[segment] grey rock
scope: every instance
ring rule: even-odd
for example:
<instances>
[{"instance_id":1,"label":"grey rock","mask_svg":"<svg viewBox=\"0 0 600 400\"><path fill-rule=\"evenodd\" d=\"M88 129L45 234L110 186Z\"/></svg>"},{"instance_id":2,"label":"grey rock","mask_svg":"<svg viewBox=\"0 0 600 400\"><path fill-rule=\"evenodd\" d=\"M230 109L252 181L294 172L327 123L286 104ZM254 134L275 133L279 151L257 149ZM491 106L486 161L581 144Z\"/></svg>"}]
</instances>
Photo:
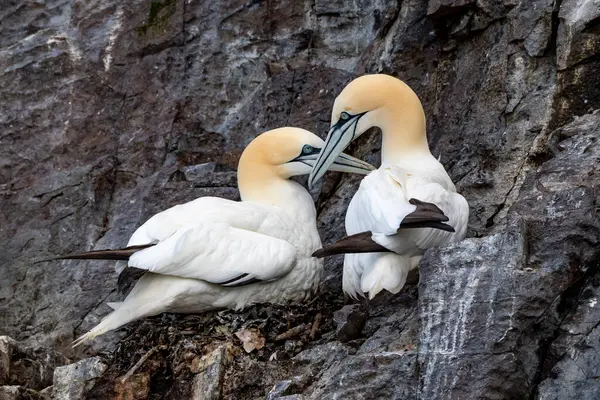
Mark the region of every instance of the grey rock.
<instances>
[{"instance_id":1,"label":"grey rock","mask_svg":"<svg viewBox=\"0 0 600 400\"><path fill-rule=\"evenodd\" d=\"M53 398L60 399L71 400L82 399L93 387L97 379L102 376L108 365L99 357L91 357L69 365L56 368L54 372L53 389Z\"/></svg>"},{"instance_id":2,"label":"grey rock","mask_svg":"<svg viewBox=\"0 0 600 400\"><path fill-rule=\"evenodd\" d=\"M301 399L305 397L294 393L296 391L298 391L302 384L302 381L300 377L294 377L294 378L277 382L273 387L267 394L266 399L269 400L288 400Z\"/></svg>"},{"instance_id":3,"label":"grey rock","mask_svg":"<svg viewBox=\"0 0 600 400\"><path fill-rule=\"evenodd\" d=\"M354 399L375 398L398 399L417 399L417 356L415 352L409 353L383 352L384 353L364 354L350 357L325 371L321 378L308 393L311 399L335 398Z\"/></svg>"},{"instance_id":4,"label":"grey rock","mask_svg":"<svg viewBox=\"0 0 600 400\"><path fill-rule=\"evenodd\" d=\"M12 349L16 343L12 338L5 336L0 337L0 385L6 385L9 381L10 375L10 371L12 355Z\"/></svg>"},{"instance_id":5,"label":"grey rock","mask_svg":"<svg viewBox=\"0 0 600 400\"><path fill-rule=\"evenodd\" d=\"M527 176L523 183L519 198L508 213L511 227L503 233L479 239L468 239L455 245L428 252L422 264L419 300L419 311L421 321L419 359L423 376L421 395L427 398L457 398L468 394L487 398L531 396L536 390L535 382L549 373L548 364L565 354L564 348L574 342L556 337L555 331L572 330L565 319L580 300L589 308L590 299L584 300L580 297L582 285L597 273L596 263L600 241L600 221L596 215L597 188L600 182L595 171L600 152L594 144L599 133L600 112L579 119L551 135L559 142L560 152ZM572 360L561 361L555 368L562 372L561 364L570 365L557 379L568 382L594 376L595 354L589 360L590 370L576 376ZM589 316L581 315L579 329L585 329ZM554 380L545 382L546 390L552 386ZM584 334L595 335L587 329Z\"/></svg>"},{"instance_id":6,"label":"grey rock","mask_svg":"<svg viewBox=\"0 0 600 400\"><path fill-rule=\"evenodd\" d=\"M373 354L387 352L394 352L399 353L415 351L417 349L418 341L419 325L416 298L417 300L416 288L412 288L406 287L402 292L395 296L382 296L371 303L365 334L369 338L358 348L358 354ZM380 304L375 303L380 300Z\"/></svg>"},{"instance_id":7,"label":"grey rock","mask_svg":"<svg viewBox=\"0 0 600 400\"><path fill-rule=\"evenodd\" d=\"M552 33L552 13L546 12L537 22L535 26L525 39L524 46L528 54L533 57L540 57L544 55L548 47Z\"/></svg>"},{"instance_id":8,"label":"grey rock","mask_svg":"<svg viewBox=\"0 0 600 400\"><path fill-rule=\"evenodd\" d=\"M543 381L539 386L537 399L543 400L573 398L584 399L597 399L600 394L597 378L600 374L600 358L598 355L598 344L600 341L600 329L595 327L574 345L568 349L559 362L554 366L550 377Z\"/></svg>"},{"instance_id":9,"label":"grey rock","mask_svg":"<svg viewBox=\"0 0 600 400\"><path fill-rule=\"evenodd\" d=\"M597 94L597 76L596 72L600 65L598 58L600 51L600 36L598 32L600 17L600 8L596 2L583 2L571 0L566 0L561 3L558 13L560 20L557 30L557 40L556 53L558 73L557 78L557 91L555 98L557 105L552 128L559 127L570 121L573 115L580 116L600 108L600 99Z\"/></svg>"},{"instance_id":10,"label":"grey rock","mask_svg":"<svg viewBox=\"0 0 600 400\"><path fill-rule=\"evenodd\" d=\"M314 365L329 366L345 358L350 354L354 353L350 347L336 341L333 342L329 342L322 345L318 345L303 351L294 357L295 360L301 363L310 363Z\"/></svg>"},{"instance_id":11,"label":"grey rock","mask_svg":"<svg viewBox=\"0 0 600 400\"><path fill-rule=\"evenodd\" d=\"M196 367L199 370L193 382L192 399L203 400L201 399L214 400L222 399L222 391L223 381L226 369L229 363L229 351L225 346L221 346L206 356L201 359Z\"/></svg>"},{"instance_id":12,"label":"grey rock","mask_svg":"<svg viewBox=\"0 0 600 400\"><path fill-rule=\"evenodd\" d=\"M285 380L277 383L274 386L267 395L267 399L270 400L280 399L282 397L287 396L288 392L292 390L294 386L294 382L291 380Z\"/></svg>"},{"instance_id":13,"label":"grey rock","mask_svg":"<svg viewBox=\"0 0 600 400\"><path fill-rule=\"evenodd\" d=\"M570 67L600 52L600 40L597 29L600 18L600 8L597 3L592 1L588 2L583 2L575 0L564 0L561 4L558 16L562 21L558 29L557 46L557 60L558 68L562 70Z\"/></svg>"},{"instance_id":14,"label":"grey rock","mask_svg":"<svg viewBox=\"0 0 600 400\"><path fill-rule=\"evenodd\" d=\"M552 191L556 193L554 202L547 209L547 218L551 219L553 215L568 216L579 214L565 229L571 229L572 238L558 237L561 242L570 242L571 247L568 253L572 254L576 245L579 249L582 269L576 275L578 281L567 289L559 305L564 315L558 314L555 333L546 349L542 375L543 380L538 389L537 398L542 399L568 398L574 396L584 399L598 398L600 391L594 377L599 376L597 358L599 342L598 322L600 314L596 304L600 294L599 286L600 282L596 265L582 262L597 253L592 244L598 235L598 222L594 204L597 204L597 194L585 189L598 187L599 181L596 167L600 154L596 145L600 113L597 112L577 119L572 123L554 132L553 135L559 155L548 163L544 171L547 175L539 181L538 190ZM565 187L565 179L568 175L573 186L570 190ZM545 251L551 251L550 242ZM570 200L571 195L578 197Z\"/></svg>"},{"instance_id":15,"label":"grey rock","mask_svg":"<svg viewBox=\"0 0 600 400\"><path fill-rule=\"evenodd\" d=\"M438 32L456 37L462 37L467 36L470 32L477 31L487 28L494 21L504 17L515 4L511 1L481 0L431 0L428 2L427 13L428 17L435 21Z\"/></svg>"},{"instance_id":16,"label":"grey rock","mask_svg":"<svg viewBox=\"0 0 600 400\"><path fill-rule=\"evenodd\" d=\"M47 400L50 398L43 395L33 390L26 388L22 386L0 386L0 400Z\"/></svg>"},{"instance_id":17,"label":"grey rock","mask_svg":"<svg viewBox=\"0 0 600 400\"><path fill-rule=\"evenodd\" d=\"M431 16L432 15L441 15L454 13L462 8L475 5L476 1L474 0L429 0L428 5L427 14Z\"/></svg>"},{"instance_id":18,"label":"grey rock","mask_svg":"<svg viewBox=\"0 0 600 400\"><path fill-rule=\"evenodd\" d=\"M44 389L52 384L54 369L58 366L67 364L69 360L58 352L54 350L43 348L30 348L22 344L7 336L0 336L0 385L22 386L29 389L38 390Z\"/></svg>"},{"instance_id":19,"label":"grey rock","mask_svg":"<svg viewBox=\"0 0 600 400\"><path fill-rule=\"evenodd\" d=\"M535 358L535 353L520 349L521 354L516 354L515 333L521 330L515 321L519 321L522 317L515 315L520 305L530 300L526 292L520 293L526 287L515 284L529 280L539 279L534 272L524 272L524 236L519 232L508 234L499 234L480 239L468 239L456 245L429 252L423 261L419 291L420 336L419 360L423 378L420 395L428 399L449 399L469 396L489 398L508 397L521 397L527 388L527 382L533 379L534 370L523 369L518 360Z\"/></svg>"},{"instance_id":20,"label":"grey rock","mask_svg":"<svg viewBox=\"0 0 600 400\"><path fill-rule=\"evenodd\" d=\"M337 325L337 336L341 343L346 342L359 338L364 327L368 315L368 311L364 307L359 304L349 305L345 306L341 309L336 311L333 316L335 324Z\"/></svg>"},{"instance_id":21,"label":"grey rock","mask_svg":"<svg viewBox=\"0 0 600 400\"><path fill-rule=\"evenodd\" d=\"M308 375L316 375L317 379L300 392L309 398L416 398L418 391L417 358L414 329L417 325L414 296L402 294L396 298L387 298L379 304L377 297L370 306L369 316L378 327L365 328L376 331L355 352L352 347L333 342L304 351L293 359L310 364ZM395 311L390 314L390 310L384 307L386 301Z\"/></svg>"},{"instance_id":22,"label":"grey rock","mask_svg":"<svg viewBox=\"0 0 600 400\"><path fill-rule=\"evenodd\" d=\"M53 386L49 386L39 391L39 394L43 396L45 400L46 399L51 399L52 397L53 390Z\"/></svg>"},{"instance_id":23,"label":"grey rock","mask_svg":"<svg viewBox=\"0 0 600 400\"><path fill-rule=\"evenodd\" d=\"M306 399L306 397L301 395L297 395L291 395L278 397L277 399L282 400L302 400Z\"/></svg>"}]
</instances>

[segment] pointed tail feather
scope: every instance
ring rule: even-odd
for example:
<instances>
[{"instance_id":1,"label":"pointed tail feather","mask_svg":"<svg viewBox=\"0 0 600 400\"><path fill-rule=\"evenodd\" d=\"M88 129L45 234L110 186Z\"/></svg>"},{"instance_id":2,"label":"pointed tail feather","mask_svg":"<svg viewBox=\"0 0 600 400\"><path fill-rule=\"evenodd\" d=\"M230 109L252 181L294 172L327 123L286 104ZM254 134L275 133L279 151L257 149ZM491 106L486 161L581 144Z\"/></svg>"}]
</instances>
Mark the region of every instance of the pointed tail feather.
<instances>
[{"instance_id":1,"label":"pointed tail feather","mask_svg":"<svg viewBox=\"0 0 600 400\"><path fill-rule=\"evenodd\" d=\"M407 229L428 228L443 230L449 232L455 232L453 227L444 223L450 219L434 204L421 201L413 198L408 202L416 206L416 210L405 217L399 226L398 231ZM380 245L372 240L372 232L368 231L348 236L328 246L322 248L316 251L312 255L313 257L320 258L338 254L359 253L386 252L390 252L390 250Z\"/></svg>"},{"instance_id":2,"label":"pointed tail feather","mask_svg":"<svg viewBox=\"0 0 600 400\"><path fill-rule=\"evenodd\" d=\"M410 259L393 254L388 254L381 257L372 265L365 270L361 278L361 290L366 293L369 292L369 299L372 300L381 290L386 290L396 295L405 285L410 267Z\"/></svg>"},{"instance_id":3,"label":"pointed tail feather","mask_svg":"<svg viewBox=\"0 0 600 400\"><path fill-rule=\"evenodd\" d=\"M136 252L155 245L156 244L148 244L144 245L131 246L121 249L96 250L87 252L77 253L61 256L49 258L37 261L35 263L67 259L78 259L83 260L83 259L106 260L128 260Z\"/></svg>"},{"instance_id":4,"label":"pointed tail feather","mask_svg":"<svg viewBox=\"0 0 600 400\"><path fill-rule=\"evenodd\" d=\"M118 303L119 305L114 311L103 318L101 322L89 331L75 340L72 344L72 347L76 347L85 343L103 334L116 329L132 321L142 318L151 314L152 313L144 311L142 307L131 308L131 305L125 307L122 303Z\"/></svg>"},{"instance_id":5,"label":"pointed tail feather","mask_svg":"<svg viewBox=\"0 0 600 400\"><path fill-rule=\"evenodd\" d=\"M107 302L106 304L111 308L114 310L116 310L124 303L122 302Z\"/></svg>"}]
</instances>

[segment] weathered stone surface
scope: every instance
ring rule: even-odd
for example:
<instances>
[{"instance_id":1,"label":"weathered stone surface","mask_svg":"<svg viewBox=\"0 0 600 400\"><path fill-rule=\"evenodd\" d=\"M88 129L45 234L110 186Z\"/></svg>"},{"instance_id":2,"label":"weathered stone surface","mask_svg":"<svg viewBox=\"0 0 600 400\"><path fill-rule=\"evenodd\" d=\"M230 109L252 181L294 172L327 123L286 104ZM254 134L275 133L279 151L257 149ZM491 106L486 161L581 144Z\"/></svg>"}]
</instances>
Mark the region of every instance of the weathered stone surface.
<instances>
[{"instance_id":1,"label":"weathered stone surface","mask_svg":"<svg viewBox=\"0 0 600 400\"><path fill-rule=\"evenodd\" d=\"M519 359L529 360L536 357L535 352L522 347L517 355L514 334L524 331L515 321L524 317L515 314L522 304L534 299L529 285L519 285L515 283L539 280L538 276L530 279L528 275L540 275L525 271L524 258L524 237L519 231L509 234L499 234L481 239L469 239L455 246L451 246L428 254L422 267L419 298L420 330L419 360L423 378L421 392L423 399L448 399L472 396L481 398L522 397L528 392L527 383L533 381L535 369L524 368Z\"/></svg>"},{"instance_id":2,"label":"weathered stone surface","mask_svg":"<svg viewBox=\"0 0 600 400\"><path fill-rule=\"evenodd\" d=\"M319 383L310 394L310 398L314 399L333 398L362 399L366 397L374 399L380 398L393 399L407 399L416 398L417 392L415 383L418 379L417 370L417 354L413 352L385 352L383 353L358 355L350 358L328 369L323 375Z\"/></svg>"},{"instance_id":3,"label":"weathered stone surface","mask_svg":"<svg viewBox=\"0 0 600 400\"><path fill-rule=\"evenodd\" d=\"M490 398L531 396L536 390L536 384L550 373L548 369L563 357L567 358L555 366L557 377L545 383L546 391L557 381L579 381L584 387L588 376L594 376L594 350L580 358L591 365L590 375L573 375L576 365L569 357L589 335L593 338L595 324L586 323L588 311L578 317L577 303L582 302L580 307L589 307L589 299L582 299L583 285L598 274L597 260L600 255L600 223L596 208L600 178L596 172L600 151L595 144L599 134L600 112L580 118L552 135L558 146L558 154L528 175L523 184L519 198L510 211L509 222L512 226L504 233L477 239L469 239L455 245L429 252L422 264L419 303L421 322L419 359L423 375L422 394L425 398L454 398L469 395ZM569 316L579 319L579 335L569 325ZM567 337L555 335L566 329ZM570 333L580 337L575 342ZM600 394L600 388L596 387L594 395ZM553 395L550 389L545 396Z\"/></svg>"},{"instance_id":4,"label":"weathered stone surface","mask_svg":"<svg viewBox=\"0 0 600 400\"><path fill-rule=\"evenodd\" d=\"M359 304L352 305L348 305L339 310L334 313L334 321L337 326L337 338L342 342L347 342L358 338L361 334L367 318L367 311Z\"/></svg>"},{"instance_id":5,"label":"weathered stone surface","mask_svg":"<svg viewBox=\"0 0 600 400\"><path fill-rule=\"evenodd\" d=\"M10 374L11 361L14 344L16 343L13 339L7 336L2 336L0 339L0 385L4 385L9 382Z\"/></svg>"},{"instance_id":6,"label":"weathered stone surface","mask_svg":"<svg viewBox=\"0 0 600 400\"><path fill-rule=\"evenodd\" d=\"M143 400L147 399L150 391L150 374L142 373L140 374L134 374L126 379L122 377L116 380L115 385L115 393L114 400Z\"/></svg>"},{"instance_id":7,"label":"weathered stone surface","mask_svg":"<svg viewBox=\"0 0 600 400\"><path fill-rule=\"evenodd\" d=\"M200 399L213 400L217 400L222 398L222 391L223 381L226 369L231 360L231 354L227 346L221 346L209 354L202 358L196 363L194 368L198 373L193 382L193 399L202 400Z\"/></svg>"},{"instance_id":8,"label":"weathered stone surface","mask_svg":"<svg viewBox=\"0 0 600 400\"><path fill-rule=\"evenodd\" d=\"M541 378L545 378L538 388L538 399L555 399L575 396L584 399L598 398L600 391L595 377L599 376L597 355L599 346L598 337L598 324L600 313L596 306L597 300L600 296L597 241L600 234L597 211L599 179L597 169L600 152L597 145L600 117L600 112L576 119L573 123L556 131L552 135L556 145L557 156L545 164L536 178L538 190L554 192L553 201L547 209L546 220L562 219L564 225L548 229L548 225L538 225L535 234L547 237L544 252L538 259L550 259L550 253L556 250L557 243L565 243L570 247L560 249L569 258L576 269L572 272L574 284L568 286L561 298L555 318L556 330L546 349ZM559 260L569 261L562 254ZM556 230L563 235L555 235Z\"/></svg>"},{"instance_id":9,"label":"weathered stone surface","mask_svg":"<svg viewBox=\"0 0 600 400\"><path fill-rule=\"evenodd\" d=\"M156 211L206 194L237 199L235 168L241 149L262 130L293 124L325 136L334 97L354 75L379 71L403 78L421 97L428 117L429 143L471 205L468 241L432 252L423 261L420 287L409 286L398 296L383 294L371 303L363 332L346 346L336 342L332 311L342 308L341 256L327 260L319 307L309 303L298 318L257 307L224 321L222 315L183 318L164 316L130 325L134 336L115 351L102 393L114 392L114 381L131 367L130 358L160 344L168 346L138 372L151 375L151 394L167 398L189 398L193 377L182 348L194 343L212 346L212 334L227 342L238 329L268 325L265 347L251 356L237 355L225 371L222 394L232 398L262 398L279 382L300 379L277 396L352 396L353 387L367 398L453 396L568 398L576 394L596 398L595 377L597 270L597 156L598 115L585 115L600 108L597 3L577 0L449 0L270 2L165 0L145 2L51 0L43 3L10 2L0 10L0 273L0 332L33 345L53 346L71 357L115 348L124 331L106 334L75 354L69 343L110 311L104 302L120 300L112 262L32 264L35 260L72 251L122 246L136 227ZM361 178L332 173L313 193L319 210L318 226L325 244L337 239L344 233L344 211ZM379 161L380 137L375 131L360 138L348 151L375 164ZM317 327L283 343L275 343L273 337L299 324ZM198 334L171 332L179 324ZM195 345L192 352L200 358L205 353ZM324 314L319 326L315 324L317 311ZM213 331L209 320L225 328ZM467 372L482 379L466 379Z\"/></svg>"},{"instance_id":10,"label":"weathered stone surface","mask_svg":"<svg viewBox=\"0 0 600 400\"><path fill-rule=\"evenodd\" d=\"M595 1L568 0L564 0L561 4L558 16L562 21L558 29L557 63L560 70L565 69L574 65L600 52L600 7Z\"/></svg>"},{"instance_id":11,"label":"weathered stone surface","mask_svg":"<svg viewBox=\"0 0 600 400\"><path fill-rule=\"evenodd\" d=\"M553 128L559 127L570 120L575 115L580 116L600 108L600 96L597 89L600 77L595 73L600 67L600 62L598 56L600 52L600 6L594 1L565 0L561 2L559 13L560 22L557 29L557 82L558 86L555 100L557 112L553 119Z\"/></svg>"},{"instance_id":12,"label":"weathered stone surface","mask_svg":"<svg viewBox=\"0 0 600 400\"><path fill-rule=\"evenodd\" d=\"M33 390L26 388L22 386L10 386L0 386L0 400L48 400L49 398Z\"/></svg>"},{"instance_id":13,"label":"weathered stone surface","mask_svg":"<svg viewBox=\"0 0 600 400\"><path fill-rule=\"evenodd\" d=\"M300 399L304 397L296 394L291 394L295 391L299 390L298 385L300 383L298 377L292 379L281 381L275 384L273 388L267 393L266 400L285 400Z\"/></svg>"},{"instance_id":14,"label":"weathered stone surface","mask_svg":"<svg viewBox=\"0 0 600 400\"><path fill-rule=\"evenodd\" d=\"M99 357L92 357L80 361L76 363L61 367L56 368L54 372L53 391L53 397L57 399L73 400L85 398L86 394L92 389L96 380L103 374L107 367L106 363Z\"/></svg>"},{"instance_id":15,"label":"weathered stone surface","mask_svg":"<svg viewBox=\"0 0 600 400\"><path fill-rule=\"evenodd\" d=\"M58 352L54 350L43 348L30 348L23 345L8 336L0 336L0 385L6 385L21 386L35 390L41 390L51 385L53 380L54 369L58 366L67 364L69 360Z\"/></svg>"}]
</instances>

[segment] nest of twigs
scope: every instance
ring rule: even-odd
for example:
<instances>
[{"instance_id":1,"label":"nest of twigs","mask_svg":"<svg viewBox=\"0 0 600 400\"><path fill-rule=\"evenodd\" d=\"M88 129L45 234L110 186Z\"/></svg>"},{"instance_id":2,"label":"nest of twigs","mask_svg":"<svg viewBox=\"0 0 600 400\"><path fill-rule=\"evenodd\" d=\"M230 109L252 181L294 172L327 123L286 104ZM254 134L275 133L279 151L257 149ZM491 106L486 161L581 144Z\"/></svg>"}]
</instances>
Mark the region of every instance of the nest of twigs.
<instances>
[{"instance_id":1,"label":"nest of twigs","mask_svg":"<svg viewBox=\"0 0 600 400\"><path fill-rule=\"evenodd\" d=\"M230 344L234 350L233 360L229 365L222 391L226 398L245 399L261 397L276 379L285 379L287 374L293 374L297 364L290 360L303 349L334 339L335 331L332 313L343 305L343 300L335 295L322 294L303 305L294 304L284 306L270 305L256 305L239 312L225 310L197 315L164 314L132 323L124 328L129 332L119 343L114 352L103 355L110 365L87 398L112 398L115 394L116 381L127 375L144 373L149 376L150 387L148 399L174 399L189 398L191 383L195 374L192 365L195 358L204 356L220 346ZM245 343L244 332L251 332L259 344Z\"/></svg>"}]
</instances>

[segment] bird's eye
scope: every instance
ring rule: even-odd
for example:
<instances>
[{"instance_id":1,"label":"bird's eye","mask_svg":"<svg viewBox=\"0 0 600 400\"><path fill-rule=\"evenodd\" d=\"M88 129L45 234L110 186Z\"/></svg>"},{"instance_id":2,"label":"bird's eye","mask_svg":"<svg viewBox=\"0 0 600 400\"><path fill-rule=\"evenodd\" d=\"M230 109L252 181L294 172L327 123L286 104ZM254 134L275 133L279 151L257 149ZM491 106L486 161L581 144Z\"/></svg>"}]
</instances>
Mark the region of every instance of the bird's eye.
<instances>
[{"instance_id":1,"label":"bird's eye","mask_svg":"<svg viewBox=\"0 0 600 400\"><path fill-rule=\"evenodd\" d=\"M302 151L303 154L311 154L313 151L313 147L307 144L303 146Z\"/></svg>"},{"instance_id":2,"label":"bird's eye","mask_svg":"<svg viewBox=\"0 0 600 400\"><path fill-rule=\"evenodd\" d=\"M350 114L344 111L340 115L340 119L344 120L348 120L350 118Z\"/></svg>"}]
</instances>

